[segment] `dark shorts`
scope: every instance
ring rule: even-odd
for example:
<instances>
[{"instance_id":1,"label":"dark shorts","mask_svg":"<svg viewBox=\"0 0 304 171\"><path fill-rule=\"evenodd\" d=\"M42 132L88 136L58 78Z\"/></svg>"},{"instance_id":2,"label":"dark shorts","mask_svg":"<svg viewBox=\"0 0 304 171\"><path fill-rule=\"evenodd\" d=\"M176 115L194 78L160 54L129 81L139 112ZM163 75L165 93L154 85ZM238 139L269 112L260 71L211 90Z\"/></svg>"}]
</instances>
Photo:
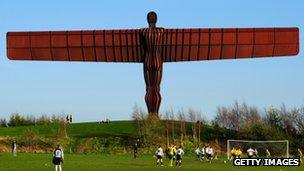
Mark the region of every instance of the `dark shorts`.
<instances>
[{"instance_id":1,"label":"dark shorts","mask_svg":"<svg viewBox=\"0 0 304 171\"><path fill-rule=\"evenodd\" d=\"M173 159L174 155L169 154L168 157L169 159Z\"/></svg>"},{"instance_id":2,"label":"dark shorts","mask_svg":"<svg viewBox=\"0 0 304 171\"><path fill-rule=\"evenodd\" d=\"M212 158L213 157L212 154L207 154L205 155L209 158Z\"/></svg>"},{"instance_id":3,"label":"dark shorts","mask_svg":"<svg viewBox=\"0 0 304 171\"><path fill-rule=\"evenodd\" d=\"M180 155L176 155L176 160L181 160L182 158L182 156Z\"/></svg>"},{"instance_id":4,"label":"dark shorts","mask_svg":"<svg viewBox=\"0 0 304 171\"><path fill-rule=\"evenodd\" d=\"M53 157L53 164L56 165L60 165L62 160L63 159L59 158Z\"/></svg>"},{"instance_id":5,"label":"dark shorts","mask_svg":"<svg viewBox=\"0 0 304 171\"><path fill-rule=\"evenodd\" d=\"M161 155L157 155L157 159L162 159L163 157Z\"/></svg>"}]
</instances>

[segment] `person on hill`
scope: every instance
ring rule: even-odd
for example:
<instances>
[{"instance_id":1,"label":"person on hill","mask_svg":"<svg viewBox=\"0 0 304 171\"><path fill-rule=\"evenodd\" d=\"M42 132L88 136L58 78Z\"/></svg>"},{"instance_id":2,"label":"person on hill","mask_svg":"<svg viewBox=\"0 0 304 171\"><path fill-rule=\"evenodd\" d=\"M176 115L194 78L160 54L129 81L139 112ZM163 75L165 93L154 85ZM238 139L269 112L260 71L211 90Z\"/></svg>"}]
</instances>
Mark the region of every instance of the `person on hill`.
<instances>
[{"instance_id":1,"label":"person on hill","mask_svg":"<svg viewBox=\"0 0 304 171\"><path fill-rule=\"evenodd\" d=\"M69 115L66 115L66 123L69 123L70 121Z\"/></svg>"},{"instance_id":2,"label":"person on hill","mask_svg":"<svg viewBox=\"0 0 304 171\"><path fill-rule=\"evenodd\" d=\"M155 153L157 159L156 160L156 165L158 166L160 163L160 166L163 166L163 159L162 161L163 155L164 155L163 150L160 144L159 146Z\"/></svg>"},{"instance_id":3,"label":"person on hill","mask_svg":"<svg viewBox=\"0 0 304 171\"><path fill-rule=\"evenodd\" d=\"M179 165L177 166L181 167L182 159L182 158L184 154L184 150L183 152L182 146L178 146L180 147L176 150L176 161L175 166Z\"/></svg>"},{"instance_id":4,"label":"person on hill","mask_svg":"<svg viewBox=\"0 0 304 171\"><path fill-rule=\"evenodd\" d=\"M17 146L16 141L13 141L12 144L12 154L13 156L17 156Z\"/></svg>"},{"instance_id":5,"label":"person on hill","mask_svg":"<svg viewBox=\"0 0 304 171\"><path fill-rule=\"evenodd\" d=\"M72 119L72 114L70 114L69 117L69 122L72 123L73 117Z\"/></svg>"},{"instance_id":6,"label":"person on hill","mask_svg":"<svg viewBox=\"0 0 304 171\"><path fill-rule=\"evenodd\" d=\"M61 164L63 163L64 155L63 151L60 147L60 145L56 145L58 146L56 147L53 153L53 163L55 166L55 171L62 171L62 169Z\"/></svg>"},{"instance_id":7,"label":"person on hill","mask_svg":"<svg viewBox=\"0 0 304 171\"><path fill-rule=\"evenodd\" d=\"M195 151L196 156L197 160L200 160L201 158L201 151L198 145Z\"/></svg>"}]
</instances>

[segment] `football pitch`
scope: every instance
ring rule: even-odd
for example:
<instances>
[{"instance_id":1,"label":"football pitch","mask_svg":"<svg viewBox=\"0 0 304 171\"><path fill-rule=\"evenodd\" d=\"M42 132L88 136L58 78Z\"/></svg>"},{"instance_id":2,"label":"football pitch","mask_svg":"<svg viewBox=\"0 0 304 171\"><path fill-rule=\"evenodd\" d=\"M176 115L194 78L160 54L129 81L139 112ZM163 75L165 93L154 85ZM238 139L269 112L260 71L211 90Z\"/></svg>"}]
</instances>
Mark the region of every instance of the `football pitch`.
<instances>
[{"instance_id":1,"label":"football pitch","mask_svg":"<svg viewBox=\"0 0 304 171\"><path fill-rule=\"evenodd\" d=\"M304 170L304 166L286 167L265 167L261 166L251 167L237 167L233 166L231 162L224 163L225 157L219 158L218 160L214 160L212 163L206 162L197 161L194 156L185 156L182 167L168 167L168 161L165 157L164 162L164 166L157 167L155 164L155 159L152 154L150 155L143 155L136 159L132 158L132 155L97 154L65 154L65 160L63 164L63 171L98 171L103 170L107 171L150 170L195 170L218 171L287 171L300 171ZM19 153L17 157L13 157L10 153L0 154L0 170L7 171L34 171L32 170L43 171L54 170L52 162L52 154Z\"/></svg>"}]
</instances>

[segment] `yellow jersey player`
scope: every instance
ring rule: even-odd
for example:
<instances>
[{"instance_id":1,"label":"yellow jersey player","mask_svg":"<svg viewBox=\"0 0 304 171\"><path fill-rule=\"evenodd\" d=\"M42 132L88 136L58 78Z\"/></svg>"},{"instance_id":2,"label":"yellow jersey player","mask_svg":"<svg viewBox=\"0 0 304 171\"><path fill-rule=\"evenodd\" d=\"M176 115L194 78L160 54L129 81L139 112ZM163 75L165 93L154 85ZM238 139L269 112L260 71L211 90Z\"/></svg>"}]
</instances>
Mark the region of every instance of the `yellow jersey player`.
<instances>
[{"instance_id":1,"label":"yellow jersey player","mask_svg":"<svg viewBox=\"0 0 304 171\"><path fill-rule=\"evenodd\" d=\"M173 159L175 155L175 147L172 143L171 146L168 147L168 151L169 165L170 166L172 167L173 165Z\"/></svg>"},{"instance_id":2,"label":"yellow jersey player","mask_svg":"<svg viewBox=\"0 0 304 171\"><path fill-rule=\"evenodd\" d=\"M241 158L242 154L242 152L240 148L239 147L236 151L236 158Z\"/></svg>"},{"instance_id":3,"label":"yellow jersey player","mask_svg":"<svg viewBox=\"0 0 304 171\"><path fill-rule=\"evenodd\" d=\"M233 147L230 152L231 155L230 160L234 159L235 157L236 159L236 149Z\"/></svg>"}]
</instances>

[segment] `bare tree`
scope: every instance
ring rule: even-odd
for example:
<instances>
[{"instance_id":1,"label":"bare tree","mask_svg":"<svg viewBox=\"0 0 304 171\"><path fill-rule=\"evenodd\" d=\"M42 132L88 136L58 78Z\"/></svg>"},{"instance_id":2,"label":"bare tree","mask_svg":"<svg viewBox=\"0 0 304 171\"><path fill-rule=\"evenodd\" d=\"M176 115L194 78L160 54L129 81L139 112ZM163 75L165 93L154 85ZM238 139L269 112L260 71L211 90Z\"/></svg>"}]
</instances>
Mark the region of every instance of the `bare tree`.
<instances>
[{"instance_id":1,"label":"bare tree","mask_svg":"<svg viewBox=\"0 0 304 171\"><path fill-rule=\"evenodd\" d=\"M279 113L282 119L281 122L282 127L285 131L286 134L291 135L291 134L296 132L296 120L298 116L299 113L294 111L300 111L297 109L290 109L289 111L283 103L280 108Z\"/></svg>"},{"instance_id":2,"label":"bare tree","mask_svg":"<svg viewBox=\"0 0 304 171\"><path fill-rule=\"evenodd\" d=\"M237 112L235 110L227 108L228 107L218 107L217 110L217 114L214 120L214 123L220 126L220 127L224 127L228 129L234 130L238 130L239 128L239 120Z\"/></svg>"},{"instance_id":3,"label":"bare tree","mask_svg":"<svg viewBox=\"0 0 304 171\"><path fill-rule=\"evenodd\" d=\"M137 123L138 129L138 135L143 138L143 141L145 141L145 136L147 131L146 128L146 124L147 114L143 111L144 110L136 105L138 104L135 104L133 108L132 117L133 120Z\"/></svg>"},{"instance_id":4,"label":"bare tree","mask_svg":"<svg viewBox=\"0 0 304 171\"><path fill-rule=\"evenodd\" d=\"M213 122L218 125L229 129L238 131L242 128L245 129L249 128L253 124L261 120L261 117L259 113L257 108L253 106L249 106L244 102L240 105L236 100L234 104L234 105L230 107L218 107L217 110L217 114Z\"/></svg>"},{"instance_id":5,"label":"bare tree","mask_svg":"<svg viewBox=\"0 0 304 171\"><path fill-rule=\"evenodd\" d=\"M173 109L171 109L168 111L171 122L171 127L172 141L174 145L175 142L175 123L174 125L175 121L175 115Z\"/></svg>"},{"instance_id":6,"label":"bare tree","mask_svg":"<svg viewBox=\"0 0 304 171\"><path fill-rule=\"evenodd\" d=\"M180 142L183 147L183 143L185 136L186 138L185 123L185 114L183 110L179 110L178 113L178 117L180 124Z\"/></svg>"},{"instance_id":7,"label":"bare tree","mask_svg":"<svg viewBox=\"0 0 304 171\"><path fill-rule=\"evenodd\" d=\"M166 137L167 146L169 146L169 127L170 113L171 112L167 111L165 113L165 119L164 117L165 121L165 125Z\"/></svg>"},{"instance_id":8,"label":"bare tree","mask_svg":"<svg viewBox=\"0 0 304 171\"><path fill-rule=\"evenodd\" d=\"M201 137L201 126L207 122L204 120L200 111L199 110L196 114L197 122L196 120L197 134L197 138L198 142L197 140L197 145L200 145Z\"/></svg>"},{"instance_id":9,"label":"bare tree","mask_svg":"<svg viewBox=\"0 0 304 171\"><path fill-rule=\"evenodd\" d=\"M137 124L138 130L138 135L141 136L142 136L142 130L140 122L141 122L141 117L140 110L137 104L136 103L133 107L132 118Z\"/></svg>"},{"instance_id":10,"label":"bare tree","mask_svg":"<svg viewBox=\"0 0 304 171\"><path fill-rule=\"evenodd\" d=\"M188 114L189 120L191 123L192 137L195 143L196 141L197 143L197 138L196 134L197 136L196 130L196 126L195 128L197 117L196 119L197 114L196 116L196 111L194 109L190 108L189 107Z\"/></svg>"},{"instance_id":11,"label":"bare tree","mask_svg":"<svg viewBox=\"0 0 304 171\"><path fill-rule=\"evenodd\" d=\"M292 112L297 113L296 122L295 120L297 131L299 134L304 135L304 106L298 109L294 109L294 111Z\"/></svg>"}]
</instances>

